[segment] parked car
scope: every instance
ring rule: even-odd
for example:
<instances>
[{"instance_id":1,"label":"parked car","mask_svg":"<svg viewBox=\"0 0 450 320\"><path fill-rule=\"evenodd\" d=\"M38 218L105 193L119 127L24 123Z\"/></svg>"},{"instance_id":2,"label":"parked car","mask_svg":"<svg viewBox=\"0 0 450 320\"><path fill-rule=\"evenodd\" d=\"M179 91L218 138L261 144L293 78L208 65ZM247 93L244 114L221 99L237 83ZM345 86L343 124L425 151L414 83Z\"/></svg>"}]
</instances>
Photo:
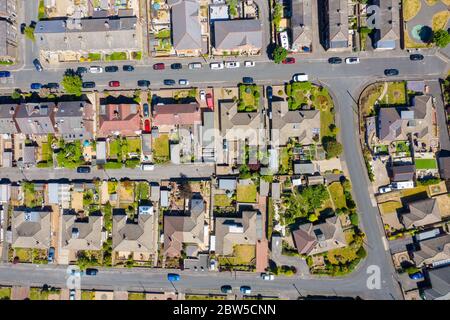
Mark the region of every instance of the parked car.
<instances>
[{"instance_id":1,"label":"parked car","mask_svg":"<svg viewBox=\"0 0 450 320\"><path fill-rule=\"evenodd\" d=\"M157 63L153 65L153 69L156 70L164 70L165 68L165 67L164 63Z\"/></svg>"},{"instance_id":2,"label":"parked car","mask_svg":"<svg viewBox=\"0 0 450 320\"><path fill-rule=\"evenodd\" d=\"M384 72L385 76L395 76L399 75L399 71L396 69L385 69Z\"/></svg>"},{"instance_id":3,"label":"parked car","mask_svg":"<svg viewBox=\"0 0 450 320\"><path fill-rule=\"evenodd\" d=\"M356 64L360 63L360 59L357 57L349 57L345 59L345 63L348 64Z\"/></svg>"},{"instance_id":4,"label":"parked car","mask_svg":"<svg viewBox=\"0 0 450 320\"><path fill-rule=\"evenodd\" d=\"M0 78L7 78L11 76L11 73L8 71L0 71Z\"/></svg>"},{"instance_id":5,"label":"parked car","mask_svg":"<svg viewBox=\"0 0 450 320\"><path fill-rule=\"evenodd\" d=\"M90 173L91 169L90 167L82 166L81 166L77 168L77 173Z\"/></svg>"},{"instance_id":6,"label":"parked car","mask_svg":"<svg viewBox=\"0 0 450 320\"><path fill-rule=\"evenodd\" d=\"M295 64L296 60L296 59L292 57L289 57L285 58L282 62L282 64Z\"/></svg>"},{"instance_id":7,"label":"parked car","mask_svg":"<svg viewBox=\"0 0 450 320\"><path fill-rule=\"evenodd\" d=\"M328 59L328 63L333 64L340 64L342 63L342 59L338 57L332 57Z\"/></svg>"},{"instance_id":8,"label":"parked car","mask_svg":"<svg viewBox=\"0 0 450 320\"><path fill-rule=\"evenodd\" d=\"M48 263L53 263L54 259L55 252L55 248L54 247L50 247L48 251Z\"/></svg>"},{"instance_id":9,"label":"parked car","mask_svg":"<svg viewBox=\"0 0 450 320\"><path fill-rule=\"evenodd\" d=\"M211 271L215 271L216 269L216 261L215 259L211 259L210 262L209 268Z\"/></svg>"},{"instance_id":10,"label":"parked car","mask_svg":"<svg viewBox=\"0 0 450 320\"><path fill-rule=\"evenodd\" d=\"M308 81L309 79L308 75L304 74L297 74L293 76L293 81L296 82L301 82Z\"/></svg>"},{"instance_id":11,"label":"parked car","mask_svg":"<svg viewBox=\"0 0 450 320\"><path fill-rule=\"evenodd\" d=\"M120 69L116 66L106 66L104 70L106 71L104 72L116 72Z\"/></svg>"},{"instance_id":12,"label":"parked car","mask_svg":"<svg viewBox=\"0 0 450 320\"><path fill-rule=\"evenodd\" d=\"M146 171L153 171L154 169L154 165L152 164L142 164L141 166L141 170ZM174 280L172 281L176 281L178 280ZM171 281L170 278L169 281Z\"/></svg>"},{"instance_id":13,"label":"parked car","mask_svg":"<svg viewBox=\"0 0 450 320\"><path fill-rule=\"evenodd\" d=\"M424 56L421 54L411 54L410 56L410 60L413 61L420 61L424 59Z\"/></svg>"},{"instance_id":14,"label":"parked car","mask_svg":"<svg viewBox=\"0 0 450 320\"><path fill-rule=\"evenodd\" d=\"M240 288L240 292L244 294L251 294L251 287L249 286L241 286Z\"/></svg>"},{"instance_id":15,"label":"parked car","mask_svg":"<svg viewBox=\"0 0 450 320\"><path fill-rule=\"evenodd\" d=\"M178 82L179 85L183 85L185 86L189 85L189 81L185 79L180 79Z\"/></svg>"},{"instance_id":16,"label":"parked car","mask_svg":"<svg viewBox=\"0 0 450 320\"><path fill-rule=\"evenodd\" d=\"M381 194L391 192L393 190L391 186L383 186L385 187L380 187L379 189L379 193Z\"/></svg>"},{"instance_id":17,"label":"parked car","mask_svg":"<svg viewBox=\"0 0 450 320\"><path fill-rule=\"evenodd\" d=\"M43 68L39 60L38 59L34 59L33 62L33 64L38 72L44 71L43 70Z\"/></svg>"},{"instance_id":18,"label":"parked car","mask_svg":"<svg viewBox=\"0 0 450 320\"><path fill-rule=\"evenodd\" d=\"M418 271L418 272L411 274L409 274L409 277L414 280L420 280L424 278L424 276L422 272Z\"/></svg>"},{"instance_id":19,"label":"parked car","mask_svg":"<svg viewBox=\"0 0 450 320\"><path fill-rule=\"evenodd\" d=\"M166 79L163 81L164 85L166 85L171 86L176 84L175 80L171 79Z\"/></svg>"},{"instance_id":20,"label":"parked car","mask_svg":"<svg viewBox=\"0 0 450 320\"><path fill-rule=\"evenodd\" d=\"M94 74L98 73L102 73L103 72L103 68L99 66L90 66L92 67L88 67L90 68L88 69L90 73L94 73Z\"/></svg>"},{"instance_id":21,"label":"parked car","mask_svg":"<svg viewBox=\"0 0 450 320\"><path fill-rule=\"evenodd\" d=\"M76 293L75 289L71 289L69 295L69 300L75 300L76 297Z\"/></svg>"},{"instance_id":22,"label":"parked car","mask_svg":"<svg viewBox=\"0 0 450 320\"><path fill-rule=\"evenodd\" d=\"M253 67L255 66L255 62L253 61L244 61L244 66L247 67Z\"/></svg>"},{"instance_id":23,"label":"parked car","mask_svg":"<svg viewBox=\"0 0 450 320\"><path fill-rule=\"evenodd\" d=\"M227 61L229 62L225 62L225 67L228 68L238 68L240 67L240 63L237 61Z\"/></svg>"},{"instance_id":24,"label":"parked car","mask_svg":"<svg viewBox=\"0 0 450 320\"><path fill-rule=\"evenodd\" d=\"M225 294L229 294L232 293L232 287L229 285L223 285L221 288L221 292Z\"/></svg>"},{"instance_id":25,"label":"parked car","mask_svg":"<svg viewBox=\"0 0 450 320\"><path fill-rule=\"evenodd\" d=\"M85 275L93 276L97 275L98 271L98 269L92 268L87 268L85 273L87 274Z\"/></svg>"},{"instance_id":26,"label":"parked car","mask_svg":"<svg viewBox=\"0 0 450 320\"><path fill-rule=\"evenodd\" d=\"M200 90L199 94L200 98L200 100L204 101L206 98L206 94L204 90Z\"/></svg>"},{"instance_id":27,"label":"parked car","mask_svg":"<svg viewBox=\"0 0 450 320\"><path fill-rule=\"evenodd\" d=\"M57 83L49 83L45 86L49 89L59 89L59 84Z\"/></svg>"},{"instance_id":28,"label":"parked car","mask_svg":"<svg viewBox=\"0 0 450 320\"><path fill-rule=\"evenodd\" d=\"M224 64L221 62L213 62L215 63L210 63L210 69L213 70L219 70L224 69Z\"/></svg>"},{"instance_id":29,"label":"parked car","mask_svg":"<svg viewBox=\"0 0 450 320\"><path fill-rule=\"evenodd\" d=\"M120 82L118 81L110 81L109 83L109 87L118 87L120 86Z\"/></svg>"},{"instance_id":30,"label":"parked car","mask_svg":"<svg viewBox=\"0 0 450 320\"><path fill-rule=\"evenodd\" d=\"M250 84L254 83L254 81L252 77L243 77L243 83L246 84Z\"/></svg>"},{"instance_id":31,"label":"parked car","mask_svg":"<svg viewBox=\"0 0 450 320\"><path fill-rule=\"evenodd\" d=\"M82 84L82 88L95 88L96 85L95 82L91 81L86 81L88 82L83 82Z\"/></svg>"},{"instance_id":32,"label":"parked car","mask_svg":"<svg viewBox=\"0 0 450 320\"><path fill-rule=\"evenodd\" d=\"M40 90L42 88L42 84L40 83L31 83L30 88L33 90Z\"/></svg>"},{"instance_id":33,"label":"parked car","mask_svg":"<svg viewBox=\"0 0 450 320\"><path fill-rule=\"evenodd\" d=\"M149 105L146 103L144 103L143 106L143 113L145 117L149 117Z\"/></svg>"},{"instance_id":34,"label":"parked car","mask_svg":"<svg viewBox=\"0 0 450 320\"><path fill-rule=\"evenodd\" d=\"M271 86L267 86L266 89L266 95L268 100L272 100L273 96L273 90Z\"/></svg>"},{"instance_id":35,"label":"parked car","mask_svg":"<svg viewBox=\"0 0 450 320\"><path fill-rule=\"evenodd\" d=\"M87 73L88 71L89 70L85 67L79 67L76 69L76 73L80 75L84 73Z\"/></svg>"},{"instance_id":36,"label":"parked car","mask_svg":"<svg viewBox=\"0 0 450 320\"><path fill-rule=\"evenodd\" d=\"M138 80L137 83L138 86L141 87L149 87L151 83L150 81L146 80Z\"/></svg>"},{"instance_id":37,"label":"parked car","mask_svg":"<svg viewBox=\"0 0 450 320\"><path fill-rule=\"evenodd\" d=\"M271 281L274 280L274 275L272 274L267 273L263 273L261 276L263 280Z\"/></svg>"},{"instance_id":38,"label":"parked car","mask_svg":"<svg viewBox=\"0 0 450 320\"><path fill-rule=\"evenodd\" d=\"M191 63L188 65L189 69L200 69L202 68L202 64L198 62L194 62L196 63Z\"/></svg>"},{"instance_id":39,"label":"parked car","mask_svg":"<svg viewBox=\"0 0 450 320\"><path fill-rule=\"evenodd\" d=\"M207 93L206 96L206 100L208 108L213 109L214 105L212 95L211 93Z\"/></svg>"},{"instance_id":40,"label":"parked car","mask_svg":"<svg viewBox=\"0 0 450 320\"><path fill-rule=\"evenodd\" d=\"M174 63L170 65L171 69L176 70L182 69L182 64L180 63Z\"/></svg>"},{"instance_id":41,"label":"parked car","mask_svg":"<svg viewBox=\"0 0 450 320\"><path fill-rule=\"evenodd\" d=\"M134 66L130 65L123 65L122 70L127 72L131 72L135 70Z\"/></svg>"},{"instance_id":42,"label":"parked car","mask_svg":"<svg viewBox=\"0 0 450 320\"><path fill-rule=\"evenodd\" d=\"M169 273L167 276L168 281L174 282L179 281L180 281L180 276L179 274Z\"/></svg>"}]
</instances>

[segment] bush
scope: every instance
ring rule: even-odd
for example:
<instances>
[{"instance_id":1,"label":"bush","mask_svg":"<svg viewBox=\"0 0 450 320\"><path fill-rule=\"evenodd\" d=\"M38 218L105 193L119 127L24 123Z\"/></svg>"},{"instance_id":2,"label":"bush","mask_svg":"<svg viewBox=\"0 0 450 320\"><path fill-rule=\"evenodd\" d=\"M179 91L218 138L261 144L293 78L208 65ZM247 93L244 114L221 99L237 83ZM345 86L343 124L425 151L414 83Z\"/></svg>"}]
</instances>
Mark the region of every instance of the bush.
<instances>
[{"instance_id":1,"label":"bush","mask_svg":"<svg viewBox=\"0 0 450 320\"><path fill-rule=\"evenodd\" d=\"M332 158L337 157L342 153L343 149L342 145L337 141L335 137L327 136L322 138L322 143L326 153L327 160Z\"/></svg>"}]
</instances>

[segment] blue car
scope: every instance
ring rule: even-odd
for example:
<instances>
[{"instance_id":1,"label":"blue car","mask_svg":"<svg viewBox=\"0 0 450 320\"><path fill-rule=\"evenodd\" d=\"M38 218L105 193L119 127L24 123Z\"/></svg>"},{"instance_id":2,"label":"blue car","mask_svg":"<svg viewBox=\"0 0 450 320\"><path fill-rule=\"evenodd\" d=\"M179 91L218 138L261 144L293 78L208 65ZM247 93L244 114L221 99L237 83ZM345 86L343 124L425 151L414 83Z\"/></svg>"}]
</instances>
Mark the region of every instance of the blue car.
<instances>
[{"instance_id":1,"label":"blue car","mask_svg":"<svg viewBox=\"0 0 450 320\"><path fill-rule=\"evenodd\" d=\"M414 280L420 280L424 278L424 274L423 276L422 272L419 271L419 272L414 273L409 275L410 278Z\"/></svg>"},{"instance_id":2,"label":"blue car","mask_svg":"<svg viewBox=\"0 0 450 320\"><path fill-rule=\"evenodd\" d=\"M38 83L32 83L30 87L31 87L32 90L38 90L42 88L42 84Z\"/></svg>"},{"instance_id":3,"label":"blue car","mask_svg":"<svg viewBox=\"0 0 450 320\"><path fill-rule=\"evenodd\" d=\"M53 263L55 253L55 249L54 247L50 247L48 251L48 263Z\"/></svg>"},{"instance_id":4,"label":"blue car","mask_svg":"<svg viewBox=\"0 0 450 320\"><path fill-rule=\"evenodd\" d=\"M8 71L0 71L0 78L7 78L11 76L11 73Z\"/></svg>"},{"instance_id":5,"label":"blue car","mask_svg":"<svg viewBox=\"0 0 450 320\"><path fill-rule=\"evenodd\" d=\"M149 117L149 105L146 103L144 103L143 108L143 113L145 117Z\"/></svg>"},{"instance_id":6,"label":"blue car","mask_svg":"<svg viewBox=\"0 0 450 320\"><path fill-rule=\"evenodd\" d=\"M180 280L180 276L179 274L169 273L167 276L168 281L173 282L179 281Z\"/></svg>"}]
</instances>

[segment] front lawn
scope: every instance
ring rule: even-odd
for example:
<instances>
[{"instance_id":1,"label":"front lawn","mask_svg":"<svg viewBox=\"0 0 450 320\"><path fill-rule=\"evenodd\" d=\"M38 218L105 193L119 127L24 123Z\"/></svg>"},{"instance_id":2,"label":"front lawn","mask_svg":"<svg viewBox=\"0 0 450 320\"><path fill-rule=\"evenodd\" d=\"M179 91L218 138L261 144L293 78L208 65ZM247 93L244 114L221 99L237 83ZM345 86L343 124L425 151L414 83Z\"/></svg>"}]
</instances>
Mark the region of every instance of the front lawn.
<instances>
[{"instance_id":1,"label":"front lawn","mask_svg":"<svg viewBox=\"0 0 450 320\"><path fill-rule=\"evenodd\" d=\"M224 194L216 194L218 195L214 195L214 205L217 207L227 207L232 206L232 204L233 200L226 195Z\"/></svg>"},{"instance_id":2,"label":"front lawn","mask_svg":"<svg viewBox=\"0 0 450 320\"><path fill-rule=\"evenodd\" d=\"M150 187L148 182L140 182L135 185L135 196L137 201L142 200L148 200L150 192Z\"/></svg>"},{"instance_id":3,"label":"front lawn","mask_svg":"<svg viewBox=\"0 0 450 320\"><path fill-rule=\"evenodd\" d=\"M89 291L83 290L81 293L81 300L94 300L95 298L95 293L93 291Z\"/></svg>"},{"instance_id":4,"label":"front lawn","mask_svg":"<svg viewBox=\"0 0 450 320\"><path fill-rule=\"evenodd\" d=\"M40 288L30 288L30 291L29 296L30 300L48 300L49 292L50 291L45 291Z\"/></svg>"},{"instance_id":5,"label":"front lawn","mask_svg":"<svg viewBox=\"0 0 450 320\"><path fill-rule=\"evenodd\" d=\"M403 0L403 17L405 21L408 21L415 17L419 12L421 8L421 0Z\"/></svg>"},{"instance_id":6,"label":"front lawn","mask_svg":"<svg viewBox=\"0 0 450 320\"><path fill-rule=\"evenodd\" d=\"M100 53L89 53L88 56L89 61L97 61L101 60L101 56L102 57Z\"/></svg>"},{"instance_id":7,"label":"front lawn","mask_svg":"<svg viewBox=\"0 0 450 320\"><path fill-rule=\"evenodd\" d=\"M128 293L128 300L146 300L146 295L143 293L136 293L132 292L134 293Z\"/></svg>"},{"instance_id":8,"label":"front lawn","mask_svg":"<svg viewBox=\"0 0 450 320\"><path fill-rule=\"evenodd\" d=\"M128 59L127 54L126 52L114 52L110 54L107 54L105 57L105 61L111 61L126 60Z\"/></svg>"},{"instance_id":9,"label":"front lawn","mask_svg":"<svg viewBox=\"0 0 450 320\"><path fill-rule=\"evenodd\" d=\"M416 159L415 161L416 169L426 170L437 169L437 163L435 159Z\"/></svg>"},{"instance_id":10,"label":"front lawn","mask_svg":"<svg viewBox=\"0 0 450 320\"><path fill-rule=\"evenodd\" d=\"M261 88L254 84L250 85L241 84L239 87L239 95L238 112L253 112L257 111L261 94Z\"/></svg>"},{"instance_id":11,"label":"front lawn","mask_svg":"<svg viewBox=\"0 0 450 320\"><path fill-rule=\"evenodd\" d=\"M253 264L256 256L256 245L236 245L233 249L233 255L228 257L222 256L224 257L219 257L219 265L225 265L240 266Z\"/></svg>"},{"instance_id":12,"label":"front lawn","mask_svg":"<svg viewBox=\"0 0 450 320\"><path fill-rule=\"evenodd\" d=\"M386 95L385 95L381 101L382 106L383 105L406 105L407 101L406 82L388 82L388 87Z\"/></svg>"},{"instance_id":13,"label":"front lawn","mask_svg":"<svg viewBox=\"0 0 450 320\"><path fill-rule=\"evenodd\" d=\"M344 194L344 190L341 183L339 182L334 182L328 186L328 189L331 195L332 200L336 209L342 208L346 207L346 200Z\"/></svg>"},{"instance_id":14,"label":"front lawn","mask_svg":"<svg viewBox=\"0 0 450 320\"><path fill-rule=\"evenodd\" d=\"M9 300L11 296L11 288L7 287L0 287L0 300Z\"/></svg>"},{"instance_id":15,"label":"front lawn","mask_svg":"<svg viewBox=\"0 0 450 320\"><path fill-rule=\"evenodd\" d=\"M402 208L402 204L400 202L396 201L389 201L382 203L378 206L380 206L381 213L384 214L395 212L397 212L397 208L398 209Z\"/></svg>"},{"instance_id":16,"label":"front lawn","mask_svg":"<svg viewBox=\"0 0 450 320\"><path fill-rule=\"evenodd\" d=\"M280 174L288 174L291 168L291 158L289 150L287 147L283 147L281 150L280 155Z\"/></svg>"},{"instance_id":17,"label":"front lawn","mask_svg":"<svg viewBox=\"0 0 450 320\"><path fill-rule=\"evenodd\" d=\"M237 187L237 202L244 203L256 203L257 199L257 189L256 185L252 184L246 185L238 184Z\"/></svg>"},{"instance_id":18,"label":"front lawn","mask_svg":"<svg viewBox=\"0 0 450 320\"><path fill-rule=\"evenodd\" d=\"M169 137L167 134L163 134L156 138L155 138L152 145L153 145L153 158L156 164L157 163L164 163L169 161L170 153L169 141Z\"/></svg>"}]
</instances>

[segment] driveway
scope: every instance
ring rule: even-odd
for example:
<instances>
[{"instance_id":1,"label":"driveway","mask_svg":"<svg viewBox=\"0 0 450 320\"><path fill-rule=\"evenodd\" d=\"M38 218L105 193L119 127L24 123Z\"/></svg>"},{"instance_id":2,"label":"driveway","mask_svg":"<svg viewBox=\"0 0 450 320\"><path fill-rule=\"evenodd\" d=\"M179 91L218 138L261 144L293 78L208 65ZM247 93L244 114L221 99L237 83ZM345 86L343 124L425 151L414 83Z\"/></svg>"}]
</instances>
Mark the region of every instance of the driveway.
<instances>
[{"instance_id":1,"label":"driveway","mask_svg":"<svg viewBox=\"0 0 450 320\"><path fill-rule=\"evenodd\" d=\"M282 254L282 241L281 237L275 236L272 239L272 250L271 257L274 262L279 266L283 265L294 266L297 270L297 275L303 278L309 278L310 274L308 265L307 265L305 260L300 258L301 257L287 256Z\"/></svg>"}]
</instances>

